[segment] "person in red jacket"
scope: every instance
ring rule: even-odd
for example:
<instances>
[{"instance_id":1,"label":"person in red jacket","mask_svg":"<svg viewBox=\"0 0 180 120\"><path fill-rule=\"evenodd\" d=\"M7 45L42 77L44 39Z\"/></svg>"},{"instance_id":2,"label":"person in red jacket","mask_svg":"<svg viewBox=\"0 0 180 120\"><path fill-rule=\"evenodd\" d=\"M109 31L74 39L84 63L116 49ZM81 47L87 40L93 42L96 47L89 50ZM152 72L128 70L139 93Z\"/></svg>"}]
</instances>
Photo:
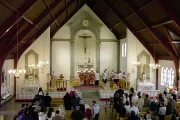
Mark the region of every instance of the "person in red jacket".
<instances>
[{"instance_id":1,"label":"person in red jacket","mask_svg":"<svg viewBox=\"0 0 180 120\"><path fill-rule=\"evenodd\" d=\"M85 113L85 117L89 120L91 119L92 115L91 109L90 108L88 104L85 105L86 108Z\"/></svg>"}]
</instances>

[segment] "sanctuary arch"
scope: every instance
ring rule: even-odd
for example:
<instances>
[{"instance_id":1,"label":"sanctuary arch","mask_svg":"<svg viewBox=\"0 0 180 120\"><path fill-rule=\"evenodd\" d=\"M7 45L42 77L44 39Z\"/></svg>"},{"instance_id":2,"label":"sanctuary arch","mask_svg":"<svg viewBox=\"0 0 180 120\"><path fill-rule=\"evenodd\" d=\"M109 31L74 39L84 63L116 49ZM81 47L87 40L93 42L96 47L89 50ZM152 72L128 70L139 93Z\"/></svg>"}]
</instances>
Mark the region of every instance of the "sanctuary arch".
<instances>
[{"instance_id":1,"label":"sanctuary arch","mask_svg":"<svg viewBox=\"0 0 180 120\"><path fill-rule=\"evenodd\" d=\"M100 29L102 26L102 24L101 24L90 15L86 12L85 12L71 23L69 24L71 36L70 51L71 52L70 57L70 69L71 67L70 74L70 79L77 77L77 71L84 70L99 70L100 72Z\"/></svg>"}]
</instances>

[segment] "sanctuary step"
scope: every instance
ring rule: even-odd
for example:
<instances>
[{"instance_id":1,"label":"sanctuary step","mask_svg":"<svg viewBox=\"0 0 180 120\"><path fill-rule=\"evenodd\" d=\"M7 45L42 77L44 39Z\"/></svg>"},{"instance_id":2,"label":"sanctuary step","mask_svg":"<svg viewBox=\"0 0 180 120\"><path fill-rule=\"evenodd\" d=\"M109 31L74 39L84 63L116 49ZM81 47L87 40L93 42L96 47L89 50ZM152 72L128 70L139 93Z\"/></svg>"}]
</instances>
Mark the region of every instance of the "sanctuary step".
<instances>
[{"instance_id":1,"label":"sanctuary step","mask_svg":"<svg viewBox=\"0 0 180 120\"><path fill-rule=\"evenodd\" d=\"M82 93L82 98L99 98L99 91L97 90L83 90Z\"/></svg>"}]
</instances>

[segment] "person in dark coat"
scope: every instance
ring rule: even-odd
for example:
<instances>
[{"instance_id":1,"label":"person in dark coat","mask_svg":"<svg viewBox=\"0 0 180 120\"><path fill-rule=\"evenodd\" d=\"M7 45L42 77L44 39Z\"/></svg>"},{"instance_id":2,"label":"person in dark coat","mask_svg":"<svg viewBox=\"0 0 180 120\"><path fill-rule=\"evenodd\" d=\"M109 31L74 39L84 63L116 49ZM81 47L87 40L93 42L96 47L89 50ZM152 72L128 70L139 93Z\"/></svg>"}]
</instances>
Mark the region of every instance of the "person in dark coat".
<instances>
[{"instance_id":1,"label":"person in dark coat","mask_svg":"<svg viewBox=\"0 0 180 120\"><path fill-rule=\"evenodd\" d=\"M67 92L65 96L63 98L64 100L65 110L71 110L71 97L69 93Z\"/></svg>"},{"instance_id":2,"label":"person in dark coat","mask_svg":"<svg viewBox=\"0 0 180 120\"><path fill-rule=\"evenodd\" d=\"M149 96L150 95L146 94L146 98L144 100L144 107L149 107L150 105L150 101Z\"/></svg>"},{"instance_id":3,"label":"person in dark coat","mask_svg":"<svg viewBox=\"0 0 180 120\"><path fill-rule=\"evenodd\" d=\"M71 120L83 120L85 116L83 115L85 114L81 113L83 112L78 109L81 107L77 106L76 105L76 109L71 113Z\"/></svg>"},{"instance_id":4,"label":"person in dark coat","mask_svg":"<svg viewBox=\"0 0 180 120\"><path fill-rule=\"evenodd\" d=\"M47 91L46 96L44 96L44 103L45 107L50 107L51 106L51 102L52 100L51 95L50 97Z\"/></svg>"}]
</instances>

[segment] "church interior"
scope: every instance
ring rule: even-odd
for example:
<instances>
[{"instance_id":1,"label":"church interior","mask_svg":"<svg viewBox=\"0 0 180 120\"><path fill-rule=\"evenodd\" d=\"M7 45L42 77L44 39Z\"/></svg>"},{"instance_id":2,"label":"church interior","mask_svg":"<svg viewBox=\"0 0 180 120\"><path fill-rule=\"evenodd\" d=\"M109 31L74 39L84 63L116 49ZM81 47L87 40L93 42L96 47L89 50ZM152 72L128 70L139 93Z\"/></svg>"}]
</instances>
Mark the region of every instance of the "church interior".
<instances>
[{"instance_id":1,"label":"church interior","mask_svg":"<svg viewBox=\"0 0 180 120\"><path fill-rule=\"evenodd\" d=\"M180 75L180 17L179 0L0 0L0 71L1 75L0 80L0 92L1 96L0 109L0 120L27 120L27 115L29 120L113 120L133 120L137 118L167 120L178 120L180 113L179 85ZM56 115L49 117L49 108L53 108ZM155 110L151 105L152 101L157 104ZM73 114L80 114L84 117L79 118ZM92 116L86 115L89 109ZM149 114L151 118L146 118ZM170 107L174 110L169 111ZM125 108L125 117L123 114ZM84 111L81 110L83 105ZM149 105L145 105L149 101ZM169 105L175 104L173 107ZM125 107L129 104L129 108ZM175 116L176 119L171 119Z\"/></svg>"}]
</instances>

